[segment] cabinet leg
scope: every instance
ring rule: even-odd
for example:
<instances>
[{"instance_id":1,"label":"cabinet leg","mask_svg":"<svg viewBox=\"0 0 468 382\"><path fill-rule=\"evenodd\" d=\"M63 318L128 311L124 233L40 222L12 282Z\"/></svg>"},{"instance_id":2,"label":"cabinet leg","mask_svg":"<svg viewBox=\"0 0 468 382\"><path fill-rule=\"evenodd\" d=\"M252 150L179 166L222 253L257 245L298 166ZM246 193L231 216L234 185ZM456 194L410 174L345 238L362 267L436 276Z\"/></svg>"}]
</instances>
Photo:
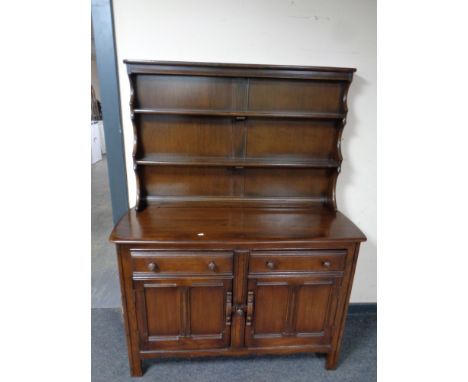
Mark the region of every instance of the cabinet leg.
<instances>
[{"instance_id":1,"label":"cabinet leg","mask_svg":"<svg viewBox=\"0 0 468 382\"><path fill-rule=\"evenodd\" d=\"M139 377L143 376L142 362L139 359L138 361L134 361L130 366L130 373L132 377Z\"/></svg>"},{"instance_id":2,"label":"cabinet leg","mask_svg":"<svg viewBox=\"0 0 468 382\"><path fill-rule=\"evenodd\" d=\"M331 370L332 370L336 369L338 361L338 354L337 350L333 350L333 351L327 354L326 363L326 369Z\"/></svg>"}]
</instances>

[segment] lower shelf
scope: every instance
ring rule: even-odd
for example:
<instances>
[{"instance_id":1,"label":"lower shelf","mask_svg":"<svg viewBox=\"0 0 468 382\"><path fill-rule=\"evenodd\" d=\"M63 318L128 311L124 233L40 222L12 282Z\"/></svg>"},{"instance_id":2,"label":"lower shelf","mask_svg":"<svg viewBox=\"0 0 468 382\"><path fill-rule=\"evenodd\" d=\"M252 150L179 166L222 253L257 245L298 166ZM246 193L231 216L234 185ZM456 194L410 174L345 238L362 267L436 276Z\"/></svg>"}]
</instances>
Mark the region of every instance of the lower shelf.
<instances>
[{"instance_id":1,"label":"lower shelf","mask_svg":"<svg viewBox=\"0 0 468 382\"><path fill-rule=\"evenodd\" d=\"M182 357L190 357L229 356L265 355L275 355L301 353L329 353L332 348L328 345L315 345L313 346L296 346L276 347L248 348L232 348L210 349L186 350L162 350L140 351L140 357L143 359L159 358Z\"/></svg>"}]
</instances>

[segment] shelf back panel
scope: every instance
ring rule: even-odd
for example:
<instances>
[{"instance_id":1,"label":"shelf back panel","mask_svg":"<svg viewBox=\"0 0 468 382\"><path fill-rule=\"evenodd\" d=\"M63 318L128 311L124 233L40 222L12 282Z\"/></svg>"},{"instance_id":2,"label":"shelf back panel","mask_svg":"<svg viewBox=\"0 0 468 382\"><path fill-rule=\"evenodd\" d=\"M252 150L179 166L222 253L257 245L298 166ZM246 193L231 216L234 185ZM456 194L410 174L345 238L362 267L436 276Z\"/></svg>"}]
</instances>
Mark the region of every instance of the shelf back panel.
<instances>
[{"instance_id":1,"label":"shelf back panel","mask_svg":"<svg viewBox=\"0 0 468 382\"><path fill-rule=\"evenodd\" d=\"M293 112L338 112L342 111L342 104L341 99L343 92L343 82L321 81L307 81L280 79L250 79L249 85L248 109L254 111L275 111L279 110Z\"/></svg>"},{"instance_id":2,"label":"shelf back panel","mask_svg":"<svg viewBox=\"0 0 468 382\"><path fill-rule=\"evenodd\" d=\"M144 109L159 108L169 108L212 110L236 110L238 107L237 101L240 81L235 78L165 75L139 75L136 80L136 95L138 102L138 108Z\"/></svg>"},{"instance_id":3,"label":"shelf back panel","mask_svg":"<svg viewBox=\"0 0 468 382\"><path fill-rule=\"evenodd\" d=\"M276 160L282 159L284 161L292 160L317 159L334 159L338 158L337 147L337 141L340 129L336 121L330 120L315 121L294 119L253 118L246 121L247 129L245 143L245 156L249 158L270 158Z\"/></svg>"},{"instance_id":4,"label":"shelf back panel","mask_svg":"<svg viewBox=\"0 0 468 382\"><path fill-rule=\"evenodd\" d=\"M233 154L233 123L232 118L215 118L178 116L165 116L143 115L138 117L139 121L138 126L138 152L140 157L155 155L166 155L196 157L204 156L211 157L231 157Z\"/></svg>"},{"instance_id":5,"label":"shelf back panel","mask_svg":"<svg viewBox=\"0 0 468 382\"><path fill-rule=\"evenodd\" d=\"M140 172L141 179L145 186L145 194L150 197L192 197L196 198L205 197L260 198L302 198L316 200L325 200L329 197L330 187L330 180L336 172L336 169L260 168L213 167L195 166L142 166Z\"/></svg>"}]
</instances>

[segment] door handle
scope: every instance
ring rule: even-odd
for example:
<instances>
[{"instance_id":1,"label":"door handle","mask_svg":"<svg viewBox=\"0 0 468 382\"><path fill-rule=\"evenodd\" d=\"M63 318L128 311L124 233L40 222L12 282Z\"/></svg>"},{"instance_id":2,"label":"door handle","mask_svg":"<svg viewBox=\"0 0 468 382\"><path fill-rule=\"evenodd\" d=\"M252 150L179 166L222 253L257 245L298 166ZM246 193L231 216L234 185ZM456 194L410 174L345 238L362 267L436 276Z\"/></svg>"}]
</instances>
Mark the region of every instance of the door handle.
<instances>
[{"instance_id":1,"label":"door handle","mask_svg":"<svg viewBox=\"0 0 468 382\"><path fill-rule=\"evenodd\" d=\"M226 325L231 325L232 307L232 292L227 292L226 295Z\"/></svg>"},{"instance_id":2,"label":"door handle","mask_svg":"<svg viewBox=\"0 0 468 382\"><path fill-rule=\"evenodd\" d=\"M239 317L243 317L246 313L246 325L250 326L252 322L253 315L254 291L248 291L247 305L243 304L232 304L232 292L227 292L226 313L226 324L231 326L231 314L236 313Z\"/></svg>"},{"instance_id":3,"label":"door handle","mask_svg":"<svg viewBox=\"0 0 468 382\"><path fill-rule=\"evenodd\" d=\"M247 311L246 324L247 326L251 326L253 317L254 299L254 293L253 291L249 291L248 293L247 302Z\"/></svg>"}]
</instances>

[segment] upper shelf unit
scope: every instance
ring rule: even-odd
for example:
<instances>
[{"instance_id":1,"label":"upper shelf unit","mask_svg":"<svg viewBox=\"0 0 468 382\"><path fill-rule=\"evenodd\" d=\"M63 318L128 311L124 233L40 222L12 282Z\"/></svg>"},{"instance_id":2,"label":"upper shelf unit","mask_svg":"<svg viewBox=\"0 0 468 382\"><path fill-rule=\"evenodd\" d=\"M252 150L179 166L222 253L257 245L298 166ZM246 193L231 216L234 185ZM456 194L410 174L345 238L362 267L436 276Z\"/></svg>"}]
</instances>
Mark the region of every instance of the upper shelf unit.
<instances>
[{"instance_id":1,"label":"upper shelf unit","mask_svg":"<svg viewBox=\"0 0 468 382\"><path fill-rule=\"evenodd\" d=\"M142 209L148 202L169 200L200 201L205 204L221 200L226 204L244 199L253 204L266 202L270 205L278 201L283 205L289 200L295 205L302 200L304 204L321 203L336 209L335 186L341 163L340 139L347 113L347 92L355 69L342 68L304 67L236 64L186 63L146 61L126 61L132 91L130 105L135 137L134 160L138 187L137 210Z\"/></svg>"}]
</instances>

